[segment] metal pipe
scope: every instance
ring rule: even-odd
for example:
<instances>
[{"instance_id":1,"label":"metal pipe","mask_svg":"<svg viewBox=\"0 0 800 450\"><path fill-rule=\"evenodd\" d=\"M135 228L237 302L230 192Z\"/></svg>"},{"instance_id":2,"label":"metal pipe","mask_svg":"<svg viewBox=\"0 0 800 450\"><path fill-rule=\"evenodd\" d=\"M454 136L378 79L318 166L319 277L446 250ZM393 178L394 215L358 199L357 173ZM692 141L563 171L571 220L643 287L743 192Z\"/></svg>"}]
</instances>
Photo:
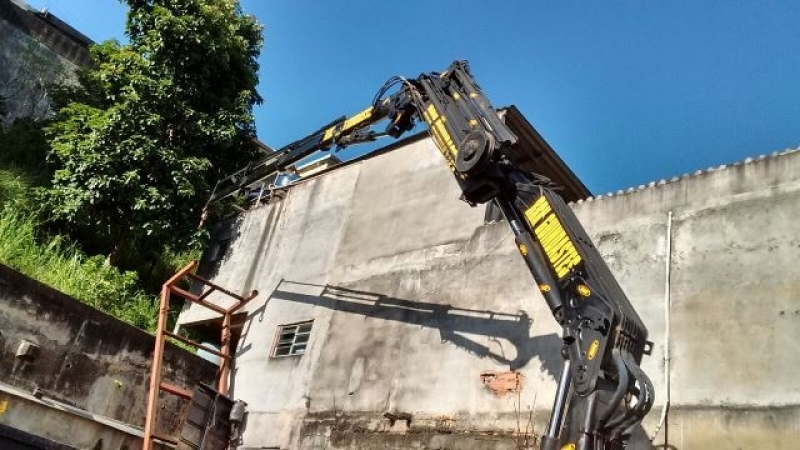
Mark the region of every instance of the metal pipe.
<instances>
[{"instance_id":1,"label":"metal pipe","mask_svg":"<svg viewBox=\"0 0 800 450\"><path fill-rule=\"evenodd\" d=\"M650 438L651 442L655 440L662 427L665 423L670 404L670 400L671 396L670 391L670 328L671 290L672 230L673 214L673 210L668 211L667 220L665 262L665 275L664 292L665 304L664 315L665 325L664 374L665 385L664 389L665 395L665 403L662 409L659 421L657 426Z\"/></svg>"},{"instance_id":2,"label":"metal pipe","mask_svg":"<svg viewBox=\"0 0 800 450\"><path fill-rule=\"evenodd\" d=\"M228 386L229 372L232 366L230 345L231 343L231 313L224 313L221 335L221 357L219 369L218 384L218 390L222 395L226 395L228 392Z\"/></svg>"},{"instance_id":3,"label":"metal pipe","mask_svg":"<svg viewBox=\"0 0 800 450\"><path fill-rule=\"evenodd\" d=\"M570 369L571 363L567 358L564 362L552 411L546 435L554 438L558 438L563 419L566 403L566 398L570 388L571 380L571 373Z\"/></svg>"}]
</instances>

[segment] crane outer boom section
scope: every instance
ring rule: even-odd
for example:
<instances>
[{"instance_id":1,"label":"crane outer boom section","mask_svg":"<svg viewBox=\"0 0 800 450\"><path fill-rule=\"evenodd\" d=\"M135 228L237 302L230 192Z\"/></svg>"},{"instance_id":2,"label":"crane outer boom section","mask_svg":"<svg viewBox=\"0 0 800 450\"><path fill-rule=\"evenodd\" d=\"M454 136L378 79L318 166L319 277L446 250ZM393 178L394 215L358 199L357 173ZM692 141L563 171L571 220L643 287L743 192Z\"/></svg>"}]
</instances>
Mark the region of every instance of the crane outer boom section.
<instances>
[{"instance_id":1,"label":"crane outer boom section","mask_svg":"<svg viewBox=\"0 0 800 450\"><path fill-rule=\"evenodd\" d=\"M342 147L367 141L375 140L379 135L373 132L358 134L358 131L363 130L386 118L387 110L383 105L369 107L349 118L342 116L319 130L274 152L219 181L216 185L209 199L208 204L218 201L246 190L249 186L266 178L317 152L327 150L334 146Z\"/></svg>"}]
</instances>

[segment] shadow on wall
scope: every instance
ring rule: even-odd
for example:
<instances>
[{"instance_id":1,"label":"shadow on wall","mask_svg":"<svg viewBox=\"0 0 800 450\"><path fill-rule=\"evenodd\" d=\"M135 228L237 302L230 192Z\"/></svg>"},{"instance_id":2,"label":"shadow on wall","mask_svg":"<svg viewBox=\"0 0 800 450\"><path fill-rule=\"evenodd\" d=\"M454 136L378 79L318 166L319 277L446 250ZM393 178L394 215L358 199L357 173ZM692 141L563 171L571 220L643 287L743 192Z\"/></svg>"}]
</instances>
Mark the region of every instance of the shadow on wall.
<instances>
[{"instance_id":1,"label":"shadow on wall","mask_svg":"<svg viewBox=\"0 0 800 450\"><path fill-rule=\"evenodd\" d=\"M328 285L315 287L323 288L320 295L309 295L292 291L292 285L303 287L313 287L313 285L282 280L270 297L270 301L288 301L324 307L333 310L383 320L401 322L439 330L442 342L450 343L482 358L488 358L508 366L512 370L522 369L535 357L539 358L545 371L554 379L559 376L563 360L560 355L562 340L555 333L530 337L532 319L524 310L514 314L484 310L465 309L448 305L395 298L381 294ZM466 335L486 336L492 339L504 339L515 347L514 358L509 357L502 349L497 352Z\"/></svg>"},{"instance_id":2,"label":"shadow on wall","mask_svg":"<svg viewBox=\"0 0 800 450\"><path fill-rule=\"evenodd\" d=\"M263 320L267 303L274 301L287 301L323 307L336 311L382 320L395 321L438 330L443 343L450 343L482 358L488 358L508 366L512 370L523 369L534 357L539 359L545 372L554 379L559 378L563 362L561 355L562 340L556 333L530 337L533 320L524 310L514 314L493 311L461 308L448 305L395 298L377 293L329 285L324 286L282 280L262 306L249 314L241 340L237 357L251 349L252 344L245 342L252 320ZM649 441L644 429L638 424L627 447L631 450L652 450L656 449L677 450L671 446L653 447ZM497 352L475 340L470 336L485 336L492 340L505 340L514 346L516 357L508 358L503 351ZM315 295L297 292L310 290L321 293Z\"/></svg>"}]
</instances>

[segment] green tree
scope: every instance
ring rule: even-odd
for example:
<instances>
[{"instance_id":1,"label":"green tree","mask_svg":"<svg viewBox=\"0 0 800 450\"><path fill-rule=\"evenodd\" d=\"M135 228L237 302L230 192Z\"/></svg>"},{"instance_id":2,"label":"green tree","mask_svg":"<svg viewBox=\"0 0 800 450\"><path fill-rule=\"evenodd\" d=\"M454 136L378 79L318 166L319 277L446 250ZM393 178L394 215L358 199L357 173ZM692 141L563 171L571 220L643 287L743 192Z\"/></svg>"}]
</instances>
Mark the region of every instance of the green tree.
<instances>
[{"instance_id":1,"label":"green tree","mask_svg":"<svg viewBox=\"0 0 800 450\"><path fill-rule=\"evenodd\" d=\"M58 107L55 121L48 129L56 171L46 197L53 219L65 224L91 251L107 254L107 262L114 264L127 249L139 253L179 247L187 242L195 229L203 203L215 181L256 156L252 108L262 100L254 89L258 81L258 57L262 44L262 28L253 17L243 15L237 0L126 0L130 8L126 31L131 43L125 46L111 40L91 48L92 69L79 73L79 86L66 88L55 96Z\"/></svg>"}]
</instances>

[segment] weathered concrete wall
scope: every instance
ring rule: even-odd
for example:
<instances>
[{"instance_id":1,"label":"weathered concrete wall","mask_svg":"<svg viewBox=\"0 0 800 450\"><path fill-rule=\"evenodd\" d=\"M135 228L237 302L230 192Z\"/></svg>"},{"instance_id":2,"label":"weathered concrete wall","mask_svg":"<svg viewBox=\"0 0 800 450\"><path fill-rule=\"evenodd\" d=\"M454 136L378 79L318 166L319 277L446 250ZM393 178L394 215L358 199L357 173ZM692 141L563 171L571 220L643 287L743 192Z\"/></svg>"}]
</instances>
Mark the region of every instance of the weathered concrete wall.
<instances>
[{"instance_id":1,"label":"weathered concrete wall","mask_svg":"<svg viewBox=\"0 0 800 450\"><path fill-rule=\"evenodd\" d=\"M19 0L5 0L0 3L0 99L6 112L5 117L0 117L0 126L11 124L16 118L32 118L36 120L45 118L50 113L50 104L47 92L48 85L52 83L72 83L75 79L75 72L78 68L88 66L90 40L51 14L35 12Z\"/></svg>"},{"instance_id":2,"label":"weathered concrete wall","mask_svg":"<svg viewBox=\"0 0 800 450\"><path fill-rule=\"evenodd\" d=\"M151 335L80 303L76 300L0 265L0 424L78 448L120 449L127 444L131 450L140 447L140 429L143 425L154 339ZM168 344L166 354L165 379L174 384L192 388L197 381L209 382L214 379L217 367L183 350ZM163 394L158 434L168 436L175 434L185 412L186 402ZM30 357L17 357L19 346L24 340L39 347ZM93 447L100 441L102 447Z\"/></svg>"},{"instance_id":3,"label":"weathered concrete wall","mask_svg":"<svg viewBox=\"0 0 800 450\"><path fill-rule=\"evenodd\" d=\"M483 210L459 203L457 189L432 143L423 140L291 187L285 199L240 216L227 255L212 271L220 284L243 291L258 289L263 296L250 304L237 357L233 391L250 405L245 447L315 448L515 448L514 439L532 418L537 432L542 432L560 368L559 331L518 254L505 223L483 224ZM800 151L574 205L574 209L650 329L656 348L643 366L656 385L657 402L642 431L653 432L664 402L665 284L667 257L671 259L672 408L668 425L655 441L682 450L697 448L794 449L800 437L800 396L791 368L800 366L800 353L790 345L800 337L800 270L792 262L800 257L800 234L793 220L800 212ZM304 356L270 358L278 325L314 319L309 345ZM517 370L525 377L520 393L498 397L481 383L481 372ZM672 254L666 255L667 211L673 211ZM207 318L199 309L186 310L180 320L187 324Z\"/></svg>"}]
</instances>

